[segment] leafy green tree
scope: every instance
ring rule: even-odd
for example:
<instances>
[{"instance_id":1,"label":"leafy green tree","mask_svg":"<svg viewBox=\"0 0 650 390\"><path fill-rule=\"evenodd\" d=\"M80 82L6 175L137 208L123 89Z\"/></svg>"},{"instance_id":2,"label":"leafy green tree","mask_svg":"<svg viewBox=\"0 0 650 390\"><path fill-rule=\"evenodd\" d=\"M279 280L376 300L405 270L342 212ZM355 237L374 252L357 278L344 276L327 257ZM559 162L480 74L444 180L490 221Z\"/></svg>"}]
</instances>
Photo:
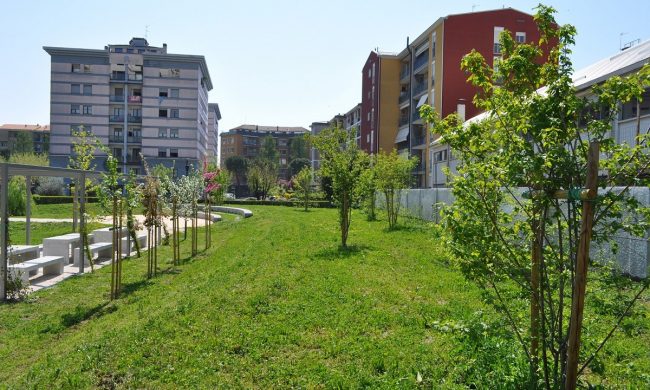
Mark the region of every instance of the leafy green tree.
<instances>
[{"instance_id":1,"label":"leafy green tree","mask_svg":"<svg viewBox=\"0 0 650 390\"><path fill-rule=\"evenodd\" d=\"M377 192L377 173L375 165L376 159L376 155L369 155L369 165L368 169L364 170L360 178L359 184L357 188L362 205L366 213L368 222L376 220Z\"/></svg>"},{"instance_id":2,"label":"leafy green tree","mask_svg":"<svg viewBox=\"0 0 650 390\"><path fill-rule=\"evenodd\" d=\"M356 144L354 130L351 134L339 127L325 129L317 135L309 138L311 142L321 155L321 170L323 175L331 178L333 198L338 207L339 215L339 223L341 234L341 246L346 249L351 217L352 206L359 200L359 192L357 188L360 182L359 178L368 165L368 155L359 149Z\"/></svg>"},{"instance_id":3,"label":"leafy green tree","mask_svg":"<svg viewBox=\"0 0 650 390\"><path fill-rule=\"evenodd\" d=\"M13 145L11 153L33 153L34 150L32 134L28 132L21 131L17 133L14 145Z\"/></svg>"},{"instance_id":4,"label":"leafy green tree","mask_svg":"<svg viewBox=\"0 0 650 390\"><path fill-rule=\"evenodd\" d=\"M309 159L308 146L305 137L295 137L290 140L289 147L290 158L293 160L298 159ZM300 172L298 170L294 172Z\"/></svg>"},{"instance_id":5,"label":"leafy green tree","mask_svg":"<svg viewBox=\"0 0 650 390\"><path fill-rule=\"evenodd\" d=\"M399 212L402 189L410 187L412 183L412 171L418 163L417 157L405 158L399 155L394 149L391 153L387 154L382 152L378 154L374 168L376 184L377 189L383 193L384 197L389 227L391 229L395 228L397 224L397 219Z\"/></svg>"},{"instance_id":6,"label":"leafy green tree","mask_svg":"<svg viewBox=\"0 0 650 390\"><path fill-rule=\"evenodd\" d=\"M594 100L577 97L572 81L571 47L574 43L575 29L570 24L560 26L555 22L553 8L539 5L535 16L541 36L540 42L518 44L508 32L501 33L502 58L493 66L475 50L463 58L461 67L470 74L469 81L480 90L473 101L478 108L489 113L484 119L463 124L456 115L442 119L428 106L421 108L421 114L453 149L459 161L458 172L451 180L455 201L445 212L451 250L465 276L483 289L485 299L509 321L511 337L519 343L521 354L508 357L512 371L503 375L513 381L513 387L565 388L565 378L584 373L588 366L593 373L598 371L597 354L614 333L602 328L610 321L618 327L648 286L647 282L635 291L635 283L601 263L592 262L585 308L606 302L607 310L584 310L584 327L570 319L580 305L580 297L573 292L580 281L576 275L580 239L588 233L582 233L583 207L580 189L585 185L590 144L599 145L602 158L600 168L607 175L600 178L599 186L607 190L594 204L595 211L592 238L601 248L616 248L614 237L623 231L643 238L648 228L648 208L643 208L629 193L630 185L648 185L642 176L650 165L650 156L645 151L648 134L638 136L636 145L616 144L608 133L622 103L639 98L650 85L650 69L647 65L638 74L625 78L616 76L593 88ZM568 362L568 335L571 327L578 327L581 364L572 370ZM516 368L521 362L529 368L528 375L517 375ZM528 199L522 197L516 187L525 187ZM615 263L614 253L605 251L610 263ZM503 387L501 383L482 383L487 387ZM615 184L625 185L621 191L611 191Z\"/></svg>"},{"instance_id":7,"label":"leafy green tree","mask_svg":"<svg viewBox=\"0 0 650 390\"><path fill-rule=\"evenodd\" d=\"M248 160L241 156L231 156L225 159L225 166L227 170L231 173L235 180L236 188L235 193L239 188L245 179L248 168Z\"/></svg>"},{"instance_id":8,"label":"leafy green tree","mask_svg":"<svg viewBox=\"0 0 650 390\"><path fill-rule=\"evenodd\" d=\"M311 161L309 159L303 158L297 158L290 161L289 166L290 174L291 176L295 175L303 169L303 168L312 166L311 165Z\"/></svg>"},{"instance_id":9,"label":"leafy green tree","mask_svg":"<svg viewBox=\"0 0 650 390\"><path fill-rule=\"evenodd\" d=\"M270 161L262 159L255 160L248 166L247 177L249 189L258 199L265 199L273 187L277 182L277 166Z\"/></svg>"},{"instance_id":10,"label":"leafy green tree","mask_svg":"<svg viewBox=\"0 0 650 390\"><path fill-rule=\"evenodd\" d=\"M308 211L311 196L313 191L312 182L313 173L310 167L304 167L299 173L292 178L293 187L295 191L301 199L304 206L304 210Z\"/></svg>"},{"instance_id":11,"label":"leafy green tree","mask_svg":"<svg viewBox=\"0 0 650 390\"><path fill-rule=\"evenodd\" d=\"M258 159L266 161L274 165L279 165L279 153L276 145L276 141L272 136L267 136L262 139L262 142Z\"/></svg>"}]
</instances>

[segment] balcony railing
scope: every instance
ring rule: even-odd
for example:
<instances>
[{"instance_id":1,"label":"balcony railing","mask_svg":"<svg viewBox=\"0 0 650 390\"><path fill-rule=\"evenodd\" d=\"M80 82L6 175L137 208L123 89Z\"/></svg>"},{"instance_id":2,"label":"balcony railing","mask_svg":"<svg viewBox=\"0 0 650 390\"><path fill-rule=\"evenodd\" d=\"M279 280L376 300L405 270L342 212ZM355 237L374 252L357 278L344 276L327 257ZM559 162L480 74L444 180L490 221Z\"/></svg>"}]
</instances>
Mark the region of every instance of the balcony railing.
<instances>
[{"instance_id":1,"label":"balcony railing","mask_svg":"<svg viewBox=\"0 0 650 390\"><path fill-rule=\"evenodd\" d=\"M142 163L142 159L140 155L139 154L137 155L127 155L127 164L140 164Z\"/></svg>"},{"instance_id":2,"label":"balcony railing","mask_svg":"<svg viewBox=\"0 0 650 390\"><path fill-rule=\"evenodd\" d=\"M421 55L415 59L414 65L414 69L419 69L419 68L427 63L429 58L428 52L425 54Z\"/></svg>"},{"instance_id":3,"label":"balcony railing","mask_svg":"<svg viewBox=\"0 0 650 390\"><path fill-rule=\"evenodd\" d=\"M115 72L111 73L110 78L113 81L126 81L124 80L133 81L142 81L143 77L144 76L140 73L132 74L128 74L128 78L126 77L127 75L123 72Z\"/></svg>"},{"instance_id":4,"label":"balcony railing","mask_svg":"<svg viewBox=\"0 0 650 390\"><path fill-rule=\"evenodd\" d=\"M141 123L142 121L142 117L140 116L128 115L127 120L130 123ZM112 115L110 116L109 117L109 121L112 122L123 122L124 120L124 115Z\"/></svg>"},{"instance_id":5,"label":"balcony railing","mask_svg":"<svg viewBox=\"0 0 650 390\"><path fill-rule=\"evenodd\" d=\"M417 146L425 144L426 140L426 137L424 136L425 135L415 134L412 141L412 146Z\"/></svg>"},{"instance_id":6,"label":"balcony railing","mask_svg":"<svg viewBox=\"0 0 650 390\"><path fill-rule=\"evenodd\" d=\"M123 143L124 139L123 140L123 135L109 135L109 142L122 143ZM141 143L142 141L142 137L140 136L127 136L127 142L130 143Z\"/></svg>"},{"instance_id":7,"label":"balcony railing","mask_svg":"<svg viewBox=\"0 0 650 390\"><path fill-rule=\"evenodd\" d=\"M400 73L400 80L402 80L406 78L410 75L410 69L408 65L407 67L403 68Z\"/></svg>"},{"instance_id":8,"label":"balcony railing","mask_svg":"<svg viewBox=\"0 0 650 390\"><path fill-rule=\"evenodd\" d=\"M124 102L124 96L122 95L112 95L109 97L109 101L112 102Z\"/></svg>"},{"instance_id":9,"label":"balcony railing","mask_svg":"<svg viewBox=\"0 0 650 390\"><path fill-rule=\"evenodd\" d=\"M414 111L412 115L412 120L415 121L416 121L422 118L420 116L419 110L415 110L417 111Z\"/></svg>"},{"instance_id":10,"label":"balcony railing","mask_svg":"<svg viewBox=\"0 0 650 390\"><path fill-rule=\"evenodd\" d=\"M401 92L399 96L399 104L405 103L404 102L409 100L410 95L410 91L403 91L405 92Z\"/></svg>"},{"instance_id":11,"label":"balcony railing","mask_svg":"<svg viewBox=\"0 0 650 390\"><path fill-rule=\"evenodd\" d=\"M400 127L408 124L408 115L403 115L405 116L401 116L399 120L399 125Z\"/></svg>"},{"instance_id":12,"label":"balcony railing","mask_svg":"<svg viewBox=\"0 0 650 390\"><path fill-rule=\"evenodd\" d=\"M416 85L413 91L413 95L415 96L422 92L426 91L427 87L427 83L426 83L423 82Z\"/></svg>"},{"instance_id":13,"label":"balcony railing","mask_svg":"<svg viewBox=\"0 0 650 390\"><path fill-rule=\"evenodd\" d=\"M140 96L128 96L128 102L131 103L141 103L142 101L142 97Z\"/></svg>"}]
</instances>

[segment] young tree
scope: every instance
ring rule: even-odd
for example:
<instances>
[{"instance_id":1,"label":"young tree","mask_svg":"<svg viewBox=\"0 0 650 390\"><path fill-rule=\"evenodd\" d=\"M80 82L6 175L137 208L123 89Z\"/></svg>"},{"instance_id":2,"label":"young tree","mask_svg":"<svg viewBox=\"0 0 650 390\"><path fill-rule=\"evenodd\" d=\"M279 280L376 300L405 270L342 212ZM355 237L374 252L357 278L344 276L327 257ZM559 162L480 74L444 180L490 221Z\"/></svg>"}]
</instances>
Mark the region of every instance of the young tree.
<instances>
[{"instance_id":1,"label":"young tree","mask_svg":"<svg viewBox=\"0 0 650 390\"><path fill-rule=\"evenodd\" d=\"M313 191L312 184L312 180L313 174L311 168L305 166L299 173L292 178L293 187L295 191L300 197L303 203L305 212L308 211L310 200L311 195Z\"/></svg>"},{"instance_id":2,"label":"young tree","mask_svg":"<svg viewBox=\"0 0 650 390\"><path fill-rule=\"evenodd\" d=\"M367 216L368 221L376 221L377 191L377 184L376 155L369 155L369 164L368 169L364 170L360 178L359 186L357 187L362 204Z\"/></svg>"},{"instance_id":3,"label":"young tree","mask_svg":"<svg viewBox=\"0 0 650 390\"><path fill-rule=\"evenodd\" d=\"M412 183L412 171L418 163L417 157L405 158L399 155L394 149L390 154L378 153L374 169L376 173L376 188L384 194L389 229L393 229L397 224L397 219L401 202L401 190L409 187Z\"/></svg>"},{"instance_id":4,"label":"young tree","mask_svg":"<svg viewBox=\"0 0 650 390\"><path fill-rule=\"evenodd\" d=\"M359 200L359 192L357 188L359 184L359 178L368 165L368 156L356 146L354 130L351 134L339 127L324 129L318 136L310 137L310 141L320 152L322 165L321 170L323 175L331 178L333 198L338 207L341 236L341 246L346 249L351 217L352 206Z\"/></svg>"},{"instance_id":5,"label":"young tree","mask_svg":"<svg viewBox=\"0 0 650 390\"><path fill-rule=\"evenodd\" d=\"M539 5L535 16L541 35L540 43L517 44L508 32L501 34L502 57L493 69L476 50L464 57L461 67L470 73L469 81L480 89L473 102L488 113L485 119L463 124L456 115L440 120L429 106L420 110L422 115L453 149L459 160L458 173L451 179L455 201L445 212L451 248L464 274L482 288L488 301L508 319L513 337L520 343L523 357L530 369L528 378L518 378L533 387L574 389L578 375L582 374L647 287L647 282L635 292L634 283L599 263L589 264L594 268L589 276L590 292L584 302L590 239L589 221L593 221L592 239L603 248L615 248L614 236L622 231L642 237L648 229L648 212L629 193L630 185L648 184L641 177L650 165L650 157L645 151L648 134L639 135L636 145L616 144L609 134L612 121L619 112L619 103L637 99L650 84L650 70L647 65L639 74L627 78L615 77L594 88L594 101L577 97L571 78L570 46L574 43L575 29L570 25L557 26L552 8ZM581 311L600 299L608 301L610 313L618 313L610 333L602 328L609 318L594 310ZM599 148L604 159L599 167L607 176L597 180ZM596 198L595 184L606 190L605 194ZM525 187L527 197L521 197L516 187ZM612 191L615 184L624 184L622 190ZM591 326L582 327L583 320Z\"/></svg>"}]
</instances>

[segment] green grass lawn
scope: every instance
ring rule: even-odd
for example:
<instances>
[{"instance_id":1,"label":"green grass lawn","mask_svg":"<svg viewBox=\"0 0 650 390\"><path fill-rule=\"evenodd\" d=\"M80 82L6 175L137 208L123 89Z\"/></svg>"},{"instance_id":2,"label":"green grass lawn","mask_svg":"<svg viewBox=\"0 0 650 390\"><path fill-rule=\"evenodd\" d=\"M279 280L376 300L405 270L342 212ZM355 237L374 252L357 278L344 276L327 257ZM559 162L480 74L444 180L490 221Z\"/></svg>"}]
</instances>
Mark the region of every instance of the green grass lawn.
<instances>
[{"instance_id":1,"label":"green grass lawn","mask_svg":"<svg viewBox=\"0 0 650 390\"><path fill-rule=\"evenodd\" d=\"M173 270L167 261L171 255L167 247L159 251L163 272L151 280L145 280L146 259L126 260L124 267L124 291L121 298L109 303L110 270L108 266L89 275L69 279L55 287L35 294L32 301L0 306L0 388L232 388L363 388L463 388L457 367L474 363L459 352L457 337L429 325L435 321L468 321L478 309L493 315L481 302L479 291L446 263L445 249L429 225L410 221L402 229L387 232L383 221L366 223L362 214L354 212L348 251L339 251L336 209L316 209L307 213L286 207L255 206L253 218L239 220L224 214L224 221L213 226L214 246ZM636 371L610 373L615 384L641 386L646 382L633 382L634 373L650 369L647 332L633 339L618 338L616 347L627 352L646 352L646 356L635 356ZM189 241L184 241L182 251L184 258L189 252Z\"/></svg>"},{"instance_id":2,"label":"green grass lawn","mask_svg":"<svg viewBox=\"0 0 650 390\"><path fill-rule=\"evenodd\" d=\"M72 228L73 224L68 222L46 223L41 223L31 222L31 245L41 244L44 238L67 234L73 232ZM26 224L23 222L10 222L9 233L10 231L10 243L15 244L25 244L25 234ZM88 226L89 231L109 225L99 224L101 223L91 222Z\"/></svg>"},{"instance_id":3,"label":"green grass lawn","mask_svg":"<svg viewBox=\"0 0 650 390\"><path fill-rule=\"evenodd\" d=\"M63 204L33 204L31 210L31 217L36 218L73 218L72 203L65 203ZM86 203L86 211L93 216L105 214L98 203Z\"/></svg>"}]
</instances>

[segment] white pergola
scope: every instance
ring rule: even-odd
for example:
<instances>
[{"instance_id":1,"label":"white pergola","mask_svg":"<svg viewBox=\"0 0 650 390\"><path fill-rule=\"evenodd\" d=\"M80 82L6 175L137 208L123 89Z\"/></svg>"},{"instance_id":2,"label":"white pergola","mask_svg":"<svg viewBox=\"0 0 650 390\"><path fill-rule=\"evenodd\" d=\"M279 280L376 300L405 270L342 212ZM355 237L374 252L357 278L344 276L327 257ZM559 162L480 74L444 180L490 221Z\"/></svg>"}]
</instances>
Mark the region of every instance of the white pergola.
<instances>
[{"instance_id":1,"label":"white pergola","mask_svg":"<svg viewBox=\"0 0 650 390\"><path fill-rule=\"evenodd\" d=\"M80 191L75 190L79 199L79 231L82 232L85 227L85 183L87 178L95 178L100 177L101 173L96 171L88 171L73 169L6 163L0 163L0 280L0 300L6 300L6 292L8 268L8 249L9 233L8 229L9 225L8 206L8 187L9 179L13 176L24 176L26 179L26 243L30 244L31 192L31 178L44 176L53 177L58 177L74 179L79 185ZM81 258L80 263L79 273L84 273L84 259L85 253L81 249L80 254Z\"/></svg>"}]
</instances>

